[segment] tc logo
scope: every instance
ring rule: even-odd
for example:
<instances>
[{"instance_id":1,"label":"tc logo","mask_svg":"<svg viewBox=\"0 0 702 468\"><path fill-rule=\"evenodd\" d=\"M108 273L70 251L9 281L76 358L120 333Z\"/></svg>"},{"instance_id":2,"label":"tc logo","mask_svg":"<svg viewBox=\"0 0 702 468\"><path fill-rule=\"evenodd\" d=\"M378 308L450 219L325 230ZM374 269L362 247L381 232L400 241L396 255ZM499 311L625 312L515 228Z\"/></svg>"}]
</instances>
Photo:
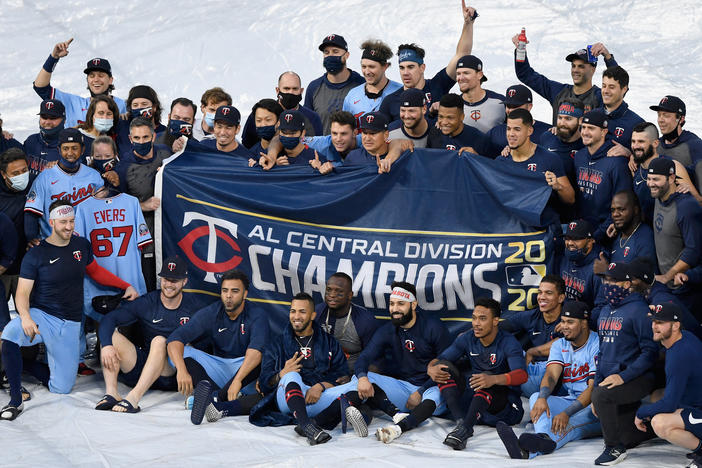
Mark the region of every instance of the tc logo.
<instances>
[{"instance_id":1,"label":"tc logo","mask_svg":"<svg viewBox=\"0 0 702 468\"><path fill-rule=\"evenodd\" d=\"M661 312L662 308L662 305L656 305L655 310L656 314L657 313Z\"/></svg>"},{"instance_id":2,"label":"tc logo","mask_svg":"<svg viewBox=\"0 0 702 468\"><path fill-rule=\"evenodd\" d=\"M335 35L330 35L326 37L327 41L333 41L335 39Z\"/></svg>"},{"instance_id":3,"label":"tc logo","mask_svg":"<svg viewBox=\"0 0 702 468\"><path fill-rule=\"evenodd\" d=\"M516 90L514 89L510 89L507 94L509 98L510 97L514 97L516 94Z\"/></svg>"},{"instance_id":4,"label":"tc logo","mask_svg":"<svg viewBox=\"0 0 702 468\"><path fill-rule=\"evenodd\" d=\"M614 131L615 136L618 138L620 138L624 133L624 129L621 127L616 127Z\"/></svg>"},{"instance_id":5,"label":"tc logo","mask_svg":"<svg viewBox=\"0 0 702 468\"><path fill-rule=\"evenodd\" d=\"M191 318L187 317L180 317L179 323L181 326L186 324L189 320Z\"/></svg>"},{"instance_id":6,"label":"tc logo","mask_svg":"<svg viewBox=\"0 0 702 468\"><path fill-rule=\"evenodd\" d=\"M223 107L221 111L222 115L228 115L230 113L231 109L228 107Z\"/></svg>"},{"instance_id":7,"label":"tc logo","mask_svg":"<svg viewBox=\"0 0 702 468\"><path fill-rule=\"evenodd\" d=\"M54 103L52 102L46 102L45 105L46 109L49 110L53 108L54 107Z\"/></svg>"},{"instance_id":8,"label":"tc logo","mask_svg":"<svg viewBox=\"0 0 702 468\"><path fill-rule=\"evenodd\" d=\"M73 252L73 256L77 261L81 261L82 257L82 255L81 251L78 250Z\"/></svg>"},{"instance_id":9,"label":"tc logo","mask_svg":"<svg viewBox=\"0 0 702 468\"><path fill-rule=\"evenodd\" d=\"M369 115L365 116L366 123L372 123L374 120L374 116L373 115Z\"/></svg>"},{"instance_id":10,"label":"tc logo","mask_svg":"<svg viewBox=\"0 0 702 468\"><path fill-rule=\"evenodd\" d=\"M496 354L497 353L491 353L489 357L489 361L491 365L493 365L495 364L497 359Z\"/></svg>"},{"instance_id":11,"label":"tc logo","mask_svg":"<svg viewBox=\"0 0 702 468\"><path fill-rule=\"evenodd\" d=\"M413 352L415 351L415 344L413 340L406 339L404 345L407 350L412 353Z\"/></svg>"},{"instance_id":12,"label":"tc logo","mask_svg":"<svg viewBox=\"0 0 702 468\"><path fill-rule=\"evenodd\" d=\"M285 115L284 120L289 123L293 119L293 115L289 113Z\"/></svg>"},{"instance_id":13,"label":"tc logo","mask_svg":"<svg viewBox=\"0 0 702 468\"><path fill-rule=\"evenodd\" d=\"M173 262L169 262L167 265L168 270L172 272L173 271L175 270L176 266L177 265Z\"/></svg>"},{"instance_id":14,"label":"tc logo","mask_svg":"<svg viewBox=\"0 0 702 468\"><path fill-rule=\"evenodd\" d=\"M226 261L215 263L217 256L218 238L220 238L236 252L242 252L234 238L237 238L237 224L217 218L194 212L184 212L183 228L195 220L205 221L208 225L197 227L190 232L177 243L194 266L206 272L204 280L211 283L217 283L214 273L221 273L237 267L242 262L242 257L234 254ZM195 240L208 235L207 253L206 261L200 258L194 251L193 247ZM232 234L233 238L216 226L224 228Z\"/></svg>"},{"instance_id":15,"label":"tc logo","mask_svg":"<svg viewBox=\"0 0 702 468\"><path fill-rule=\"evenodd\" d=\"M531 163L527 165L527 169L530 171L536 172L537 168L537 164L535 163Z\"/></svg>"},{"instance_id":16,"label":"tc logo","mask_svg":"<svg viewBox=\"0 0 702 468\"><path fill-rule=\"evenodd\" d=\"M612 270L616 267L616 263L610 263L608 266L608 270Z\"/></svg>"},{"instance_id":17,"label":"tc logo","mask_svg":"<svg viewBox=\"0 0 702 468\"><path fill-rule=\"evenodd\" d=\"M457 149L456 146L451 144L447 144L446 146L446 150L455 151Z\"/></svg>"},{"instance_id":18,"label":"tc logo","mask_svg":"<svg viewBox=\"0 0 702 468\"><path fill-rule=\"evenodd\" d=\"M473 110L470 114L470 118L477 122L481 117L481 113L480 110Z\"/></svg>"},{"instance_id":19,"label":"tc logo","mask_svg":"<svg viewBox=\"0 0 702 468\"><path fill-rule=\"evenodd\" d=\"M577 223L575 222L570 222L568 226L569 230L573 230L577 227Z\"/></svg>"},{"instance_id":20,"label":"tc logo","mask_svg":"<svg viewBox=\"0 0 702 468\"><path fill-rule=\"evenodd\" d=\"M97 58L96 58L92 60L92 63L96 66L98 66L100 64L101 60Z\"/></svg>"}]
</instances>

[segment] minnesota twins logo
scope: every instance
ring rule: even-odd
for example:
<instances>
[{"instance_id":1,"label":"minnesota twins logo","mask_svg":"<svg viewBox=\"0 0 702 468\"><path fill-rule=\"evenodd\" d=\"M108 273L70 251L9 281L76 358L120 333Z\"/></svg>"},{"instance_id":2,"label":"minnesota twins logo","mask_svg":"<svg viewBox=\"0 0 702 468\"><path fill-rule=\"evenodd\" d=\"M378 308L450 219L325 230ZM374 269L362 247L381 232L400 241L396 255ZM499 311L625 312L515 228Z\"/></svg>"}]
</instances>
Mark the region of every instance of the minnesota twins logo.
<instances>
[{"instance_id":1,"label":"minnesota twins logo","mask_svg":"<svg viewBox=\"0 0 702 468\"><path fill-rule=\"evenodd\" d=\"M335 39L335 35L330 35L326 37L327 41L333 41Z\"/></svg>"},{"instance_id":2,"label":"minnesota twins logo","mask_svg":"<svg viewBox=\"0 0 702 468\"><path fill-rule=\"evenodd\" d=\"M496 354L497 353L491 353L489 357L489 360L490 364L494 365L495 364L497 359Z\"/></svg>"},{"instance_id":3,"label":"minnesota twins logo","mask_svg":"<svg viewBox=\"0 0 702 468\"><path fill-rule=\"evenodd\" d=\"M610 271L614 269L616 267L616 263L610 263L608 266L608 270Z\"/></svg>"},{"instance_id":4,"label":"minnesota twins logo","mask_svg":"<svg viewBox=\"0 0 702 468\"><path fill-rule=\"evenodd\" d=\"M527 169L530 171L536 172L537 168L537 164L535 163L531 163L527 165Z\"/></svg>"},{"instance_id":5,"label":"minnesota twins logo","mask_svg":"<svg viewBox=\"0 0 702 468\"><path fill-rule=\"evenodd\" d=\"M662 305L656 305L655 310L656 314L657 313L661 312L662 308Z\"/></svg>"},{"instance_id":6,"label":"minnesota twins logo","mask_svg":"<svg viewBox=\"0 0 702 468\"><path fill-rule=\"evenodd\" d=\"M628 246L626 246L623 253L624 257L627 257L630 251L630 247Z\"/></svg>"},{"instance_id":7,"label":"minnesota twins logo","mask_svg":"<svg viewBox=\"0 0 702 468\"><path fill-rule=\"evenodd\" d=\"M425 95L426 102L429 103L431 102L431 94L430 92L426 92Z\"/></svg>"},{"instance_id":8,"label":"minnesota twins logo","mask_svg":"<svg viewBox=\"0 0 702 468\"><path fill-rule=\"evenodd\" d=\"M624 129L621 127L616 127L614 131L615 136L618 138L620 138L624 133Z\"/></svg>"},{"instance_id":9,"label":"minnesota twins logo","mask_svg":"<svg viewBox=\"0 0 702 468\"><path fill-rule=\"evenodd\" d=\"M228 107L223 107L221 111L222 115L228 115L230 113L231 109Z\"/></svg>"},{"instance_id":10,"label":"minnesota twins logo","mask_svg":"<svg viewBox=\"0 0 702 468\"><path fill-rule=\"evenodd\" d=\"M77 261L81 261L82 257L82 254L80 250L78 250L73 252L73 256Z\"/></svg>"},{"instance_id":11,"label":"minnesota twins logo","mask_svg":"<svg viewBox=\"0 0 702 468\"><path fill-rule=\"evenodd\" d=\"M415 344L413 340L406 339L405 342L404 346L408 351L413 352L415 351Z\"/></svg>"},{"instance_id":12,"label":"minnesota twins logo","mask_svg":"<svg viewBox=\"0 0 702 468\"><path fill-rule=\"evenodd\" d=\"M167 265L168 270L172 272L173 271L175 270L176 266L177 265L173 262L169 262Z\"/></svg>"},{"instance_id":13,"label":"minnesota twins logo","mask_svg":"<svg viewBox=\"0 0 702 468\"><path fill-rule=\"evenodd\" d=\"M510 97L514 97L516 94L516 90L514 89L510 89L507 94Z\"/></svg>"},{"instance_id":14,"label":"minnesota twins logo","mask_svg":"<svg viewBox=\"0 0 702 468\"><path fill-rule=\"evenodd\" d=\"M568 228L571 230L573 230L577 227L577 223L576 222L573 222L569 223Z\"/></svg>"},{"instance_id":15,"label":"minnesota twins logo","mask_svg":"<svg viewBox=\"0 0 702 468\"><path fill-rule=\"evenodd\" d=\"M189 317L180 317L179 323L181 326L186 324L189 320Z\"/></svg>"},{"instance_id":16,"label":"minnesota twins logo","mask_svg":"<svg viewBox=\"0 0 702 468\"><path fill-rule=\"evenodd\" d=\"M300 347L300 353L303 357L303 359L307 359L311 357L312 353L312 351L310 347L302 346L304 347Z\"/></svg>"},{"instance_id":17,"label":"minnesota twins logo","mask_svg":"<svg viewBox=\"0 0 702 468\"><path fill-rule=\"evenodd\" d=\"M97 58L96 58L92 60L92 63L96 66L98 66L100 64L101 60Z\"/></svg>"},{"instance_id":18,"label":"minnesota twins logo","mask_svg":"<svg viewBox=\"0 0 702 468\"><path fill-rule=\"evenodd\" d=\"M365 116L366 123L372 123L374 120L374 116L373 115L369 115Z\"/></svg>"},{"instance_id":19,"label":"minnesota twins logo","mask_svg":"<svg viewBox=\"0 0 702 468\"><path fill-rule=\"evenodd\" d=\"M52 102L46 102L45 105L46 109L49 110L53 108L54 107L54 103Z\"/></svg>"},{"instance_id":20,"label":"minnesota twins logo","mask_svg":"<svg viewBox=\"0 0 702 468\"><path fill-rule=\"evenodd\" d=\"M665 97L661 99L659 105L663 105L663 104L667 103L668 99L669 98Z\"/></svg>"},{"instance_id":21,"label":"minnesota twins logo","mask_svg":"<svg viewBox=\"0 0 702 468\"><path fill-rule=\"evenodd\" d=\"M243 336L245 333L245 325L246 324L242 323L240 325L240 331Z\"/></svg>"},{"instance_id":22,"label":"minnesota twins logo","mask_svg":"<svg viewBox=\"0 0 702 468\"><path fill-rule=\"evenodd\" d=\"M455 151L457 149L455 145L447 144L446 146L446 150Z\"/></svg>"},{"instance_id":23,"label":"minnesota twins logo","mask_svg":"<svg viewBox=\"0 0 702 468\"><path fill-rule=\"evenodd\" d=\"M474 120L474 121L478 121L481 117L481 113L480 110L473 110L470 114L470 118Z\"/></svg>"}]
</instances>

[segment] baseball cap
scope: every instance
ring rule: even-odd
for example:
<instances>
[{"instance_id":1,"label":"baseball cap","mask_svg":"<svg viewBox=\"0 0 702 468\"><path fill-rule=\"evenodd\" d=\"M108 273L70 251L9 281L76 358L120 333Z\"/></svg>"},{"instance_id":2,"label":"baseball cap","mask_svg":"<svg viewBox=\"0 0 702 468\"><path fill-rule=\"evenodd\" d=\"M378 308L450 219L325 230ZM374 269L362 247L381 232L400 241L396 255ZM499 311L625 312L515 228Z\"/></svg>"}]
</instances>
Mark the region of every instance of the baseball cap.
<instances>
[{"instance_id":1,"label":"baseball cap","mask_svg":"<svg viewBox=\"0 0 702 468\"><path fill-rule=\"evenodd\" d=\"M583 302L579 301L567 301L563 304L561 312L561 316L579 319L590 319L590 314L587 304Z\"/></svg>"},{"instance_id":2,"label":"baseball cap","mask_svg":"<svg viewBox=\"0 0 702 468\"><path fill-rule=\"evenodd\" d=\"M94 311L100 314L104 315L110 312L115 309L119 306L121 301L124 294L124 290L116 294L96 296L90 301Z\"/></svg>"},{"instance_id":3,"label":"baseball cap","mask_svg":"<svg viewBox=\"0 0 702 468\"><path fill-rule=\"evenodd\" d=\"M416 88L410 88L403 91L400 95L400 107L422 107L426 102L424 92Z\"/></svg>"},{"instance_id":4,"label":"baseball cap","mask_svg":"<svg viewBox=\"0 0 702 468\"><path fill-rule=\"evenodd\" d=\"M84 141L83 136L79 130L75 128L67 128L60 131L58 141L59 147L65 143L72 143L77 142L84 146Z\"/></svg>"},{"instance_id":5,"label":"baseball cap","mask_svg":"<svg viewBox=\"0 0 702 468\"><path fill-rule=\"evenodd\" d=\"M673 160L671 159L660 157L656 157L649 163L648 168L648 174L657 175L662 175L667 176L675 174L675 165Z\"/></svg>"},{"instance_id":6,"label":"baseball cap","mask_svg":"<svg viewBox=\"0 0 702 468\"><path fill-rule=\"evenodd\" d=\"M587 221L583 219L580 219L575 221L570 222L566 230L565 236L574 239L586 239L592 237L592 228L591 224Z\"/></svg>"},{"instance_id":7,"label":"baseball cap","mask_svg":"<svg viewBox=\"0 0 702 468\"><path fill-rule=\"evenodd\" d=\"M667 95L661 99L658 105L654 105L650 106L650 110L659 111L674 112L682 115L686 115L686 107L683 101L679 98L671 95Z\"/></svg>"},{"instance_id":8,"label":"baseball cap","mask_svg":"<svg viewBox=\"0 0 702 468\"><path fill-rule=\"evenodd\" d=\"M177 256L170 256L165 259L162 265L161 271L158 276L173 280L178 280L187 278L187 266L184 260Z\"/></svg>"},{"instance_id":9,"label":"baseball cap","mask_svg":"<svg viewBox=\"0 0 702 468\"><path fill-rule=\"evenodd\" d=\"M279 130L296 131L302 131L305 127L305 121L304 117L300 111L294 110L287 110L280 114L279 121Z\"/></svg>"},{"instance_id":10,"label":"baseball cap","mask_svg":"<svg viewBox=\"0 0 702 468\"><path fill-rule=\"evenodd\" d=\"M516 84L518 85L513 85L508 88L505 93L505 99L503 100L503 104L508 107L517 107L529 103L533 103L533 98L531 90L527 87L521 84Z\"/></svg>"},{"instance_id":11,"label":"baseball cap","mask_svg":"<svg viewBox=\"0 0 702 468\"><path fill-rule=\"evenodd\" d=\"M603 112L599 110L595 109L588 112L584 114L582 124L588 124L599 127L604 129L608 128L608 120L607 115Z\"/></svg>"},{"instance_id":12,"label":"baseball cap","mask_svg":"<svg viewBox=\"0 0 702 468\"><path fill-rule=\"evenodd\" d=\"M108 60L103 58L93 58L87 62L86 68L84 69L84 73L88 74L92 71L102 71L106 73L111 77L112 75L111 68L110 64Z\"/></svg>"},{"instance_id":13,"label":"baseball cap","mask_svg":"<svg viewBox=\"0 0 702 468\"><path fill-rule=\"evenodd\" d=\"M360 127L359 127L361 131L366 130L372 132L379 132L384 131L388 129L388 120L384 113L376 112L371 112L363 115L360 119Z\"/></svg>"},{"instance_id":14,"label":"baseball cap","mask_svg":"<svg viewBox=\"0 0 702 468\"><path fill-rule=\"evenodd\" d=\"M217 108L214 119L215 122L222 121L228 124L233 125L239 125L241 116L239 111L233 106L225 105Z\"/></svg>"},{"instance_id":15,"label":"baseball cap","mask_svg":"<svg viewBox=\"0 0 702 468\"><path fill-rule=\"evenodd\" d=\"M319 46L319 50L322 51L328 46L335 46L341 48L348 51L347 43L343 36L334 34L332 34L325 37L322 42Z\"/></svg>"},{"instance_id":16,"label":"baseball cap","mask_svg":"<svg viewBox=\"0 0 702 468\"><path fill-rule=\"evenodd\" d=\"M477 71L483 71L483 64L481 60L477 57L472 55L465 55L458 60L457 64L456 69L463 68L468 68L473 69ZM481 83L487 81L487 76L486 78L484 74L481 79Z\"/></svg>"},{"instance_id":17,"label":"baseball cap","mask_svg":"<svg viewBox=\"0 0 702 468\"><path fill-rule=\"evenodd\" d=\"M579 50L566 56L565 60L569 62L573 62L575 60L581 60L594 66L598 65L597 64L596 57L594 62L589 61L589 57L588 53L586 49L579 49Z\"/></svg>"},{"instance_id":18,"label":"baseball cap","mask_svg":"<svg viewBox=\"0 0 702 468\"><path fill-rule=\"evenodd\" d=\"M55 118L58 117L65 117L65 108L63 104L60 100L57 99L43 100L40 105L40 110L37 115L47 116Z\"/></svg>"},{"instance_id":19,"label":"baseball cap","mask_svg":"<svg viewBox=\"0 0 702 468\"><path fill-rule=\"evenodd\" d=\"M608 264L607 270L601 275L613 279L617 281L624 281L633 279L630 273L629 265L626 263L613 263Z\"/></svg>"},{"instance_id":20,"label":"baseball cap","mask_svg":"<svg viewBox=\"0 0 702 468\"><path fill-rule=\"evenodd\" d=\"M649 285L653 284L655 280L655 266L647 257L637 257L628 264L629 272L632 279L638 279Z\"/></svg>"},{"instance_id":21,"label":"baseball cap","mask_svg":"<svg viewBox=\"0 0 702 468\"><path fill-rule=\"evenodd\" d=\"M650 315L651 319L654 320L668 322L680 321L682 314L682 312L679 306L672 302L667 302L660 304L656 305L653 311Z\"/></svg>"}]
</instances>

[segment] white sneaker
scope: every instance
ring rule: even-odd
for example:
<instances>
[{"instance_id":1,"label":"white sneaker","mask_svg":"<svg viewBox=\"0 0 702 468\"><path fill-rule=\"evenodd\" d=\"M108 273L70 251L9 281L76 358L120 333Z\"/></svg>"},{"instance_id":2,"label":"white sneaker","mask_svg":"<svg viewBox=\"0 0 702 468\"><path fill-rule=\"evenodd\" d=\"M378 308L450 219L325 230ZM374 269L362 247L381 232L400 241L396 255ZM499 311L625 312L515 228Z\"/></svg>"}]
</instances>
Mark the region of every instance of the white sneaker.
<instances>
[{"instance_id":1,"label":"white sneaker","mask_svg":"<svg viewBox=\"0 0 702 468\"><path fill-rule=\"evenodd\" d=\"M397 412L392 418L393 421L395 425L400 424L398 423L410 415L408 414L410 413Z\"/></svg>"},{"instance_id":2,"label":"white sneaker","mask_svg":"<svg viewBox=\"0 0 702 468\"><path fill-rule=\"evenodd\" d=\"M209 423L215 422L222 418L224 414L223 413L222 411L217 410L215 406L211 403L206 407L205 416L206 418Z\"/></svg>"},{"instance_id":3,"label":"white sneaker","mask_svg":"<svg viewBox=\"0 0 702 468\"><path fill-rule=\"evenodd\" d=\"M397 425L389 425L382 428L377 429L376 434L377 439L387 444L391 442L400 436L402 432L400 427Z\"/></svg>"}]
</instances>

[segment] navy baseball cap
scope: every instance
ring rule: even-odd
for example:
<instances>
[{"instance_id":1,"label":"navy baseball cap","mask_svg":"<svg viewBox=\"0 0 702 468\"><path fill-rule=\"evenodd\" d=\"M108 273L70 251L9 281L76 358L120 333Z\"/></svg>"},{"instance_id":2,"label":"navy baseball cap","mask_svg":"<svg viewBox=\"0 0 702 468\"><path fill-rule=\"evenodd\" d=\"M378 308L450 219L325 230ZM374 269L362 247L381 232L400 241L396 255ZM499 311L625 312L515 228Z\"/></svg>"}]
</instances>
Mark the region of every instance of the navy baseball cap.
<instances>
[{"instance_id":1,"label":"navy baseball cap","mask_svg":"<svg viewBox=\"0 0 702 468\"><path fill-rule=\"evenodd\" d=\"M527 86L520 84L516 84L518 85L513 85L508 88L505 93L505 99L503 100L503 104L508 107L514 108L529 103L533 103L533 96L531 91Z\"/></svg>"},{"instance_id":2,"label":"navy baseball cap","mask_svg":"<svg viewBox=\"0 0 702 468\"><path fill-rule=\"evenodd\" d=\"M343 36L335 34L332 34L325 37L322 42L319 46L319 50L322 51L328 46L335 46L343 49L348 51L347 43Z\"/></svg>"},{"instance_id":3,"label":"navy baseball cap","mask_svg":"<svg viewBox=\"0 0 702 468\"><path fill-rule=\"evenodd\" d=\"M674 160L666 158L660 157L655 157L649 164L647 173L653 175L662 175L667 176L676 174Z\"/></svg>"},{"instance_id":4,"label":"navy baseball cap","mask_svg":"<svg viewBox=\"0 0 702 468\"><path fill-rule=\"evenodd\" d=\"M581 60L594 66L598 65L597 64L596 57L594 62L590 61L589 58L588 51L585 49L579 49L579 50L566 56L565 60L572 63L575 60Z\"/></svg>"},{"instance_id":5,"label":"navy baseball cap","mask_svg":"<svg viewBox=\"0 0 702 468\"><path fill-rule=\"evenodd\" d=\"M573 239L583 239L592 238L592 228L591 224L587 221L583 219L581 219L570 222L566 230L565 237Z\"/></svg>"},{"instance_id":6,"label":"navy baseball cap","mask_svg":"<svg viewBox=\"0 0 702 468\"><path fill-rule=\"evenodd\" d=\"M279 121L279 130L296 131L301 131L305 129L305 121L304 117L300 111L294 110L287 110L280 114Z\"/></svg>"},{"instance_id":7,"label":"navy baseball cap","mask_svg":"<svg viewBox=\"0 0 702 468\"><path fill-rule=\"evenodd\" d=\"M215 122L222 121L230 125L239 125L241 117L240 112L233 106L225 105L217 108L214 119Z\"/></svg>"},{"instance_id":8,"label":"navy baseball cap","mask_svg":"<svg viewBox=\"0 0 702 468\"><path fill-rule=\"evenodd\" d=\"M614 263L609 264L607 268L602 275L603 276L613 279L617 281L630 281L632 277L628 263L617 262L619 263Z\"/></svg>"},{"instance_id":9,"label":"navy baseball cap","mask_svg":"<svg viewBox=\"0 0 702 468\"><path fill-rule=\"evenodd\" d=\"M651 110L658 111L672 112L677 113L681 115L686 115L686 107L683 101L679 98L671 95L667 95L661 99L658 105L649 106Z\"/></svg>"},{"instance_id":10,"label":"navy baseball cap","mask_svg":"<svg viewBox=\"0 0 702 468\"><path fill-rule=\"evenodd\" d=\"M590 319L590 314L587 304L583 302L579 301L567 301L563 304L561 312L561 316L579 319Z\"/></svg>"},{"instance_id":11,"label":"navy baseball cap","mask_svg":"<svg viewBox=\"0 0 702 468\"><path fill-rule=\"evenodd\" d=\"M59 134L58 144L60 148L60 146L65 143L79 143L84 146L84 141L82 133L78 129L74 128L64 128Z\"/></svg>"},{"instance_id":12,"label":"navy baseball cap","mask_svg":"<svg viewBox=\"0 0 702 468\"><path fill-rule=\"evenodd\" d=\"M595 109L588 112L584 114L582 124L588 124L599 127L604 129L608 128L608 120L607 116L603 111Z\"/></svg>"},{"instance_id":13,"label":"navy baseball cap","mask_svg":"<svg viewBox=\"0 0 702 468\"><path fill-rule=\"evenodd\" d=\"M680 321L682 316L682 311L679 306L672 302L667 302L655 305L653 311L650 315L650 318L657 321L668 322Z\"/></svg>"},{"instance_id":14,"label":"navy baseball cap","mask_svg":"<svg viewBox=\"0 0 702 468\"><path fill-rule=\"evenodd\" d=\"M360 127L359 127L361 131L367 131L375 133L384 131L388 129L388 120L384 113L377 112L371 112L363 115L360 119Z\"/></svg>"},{"instance_id":15,"label":"navy baseball cap","mask_svg":"<svg viewBox=\"0 0 702 468\"><path fill-rule=\"evenodd\" d=\"M40 110L37 115L50 117L54 118L61 117L65 117L65 108L63 104L60 100L54 99L44 100L40 105Z\"/></svg>"},{"instance_id":16,"label":"navy baseball cap","mask_svg":"<svg viewBox=\"0 0 702 468\"><path fill-rule=\"evenodd\" d=\"M426 99L423 91L416 88L410 88L403 91L400 95L400 107L423 107L426 103Z\"/></svg>"},{"instance_id":17,"label":"navy baseball cap","mask_svg":"<svg viewBox=\"0 0 702 468\"><path fill-rule=\"evenodd\" d=\"M86 68L84 69L84 73L88 74L92 71L102 71L106 73L111 77L112 75L111 68L110 64L108 60L103 58L93 58L87 62Z\"/></svg>"},{"instance_id":18,"label":"navy baseball cap","mask_svg":"<svg viewBox=\"0 0 702 468\"><path fill-rule=\"evenodd\" d=\"M173 280L178 280L187 278L187 266L184 260L177 256L171 256L166 258L163 262L161 270L158 276Z\"/></svg>"},{"instance_id":19,"label":"navy baseball cap","mask_svg":"<svg viewBox=\"0 0 702 468\"><path fill-rule=\"evenodd\" d=\"M456 69L463 68L468 68L473 69L477 71L483 71L483 64L481 60L477 57L473 55L465 55L458 60L457 64ZM483 76L481 79L481 83L487 81L487 77L483 74Z\"/></svg>"},{"instance_id":20,"label":"navy baseball cap","mask_svg":"<svg viewBox=\"0 0 702 468\"><path fill-rule=\"evenodd\" d=\"M655 280L655 265L651 261L651 260L645 257L637 257L628 264L629 272L632 279L638 279L649 285L653 284Z\"/></svg>"}]
</instances>

